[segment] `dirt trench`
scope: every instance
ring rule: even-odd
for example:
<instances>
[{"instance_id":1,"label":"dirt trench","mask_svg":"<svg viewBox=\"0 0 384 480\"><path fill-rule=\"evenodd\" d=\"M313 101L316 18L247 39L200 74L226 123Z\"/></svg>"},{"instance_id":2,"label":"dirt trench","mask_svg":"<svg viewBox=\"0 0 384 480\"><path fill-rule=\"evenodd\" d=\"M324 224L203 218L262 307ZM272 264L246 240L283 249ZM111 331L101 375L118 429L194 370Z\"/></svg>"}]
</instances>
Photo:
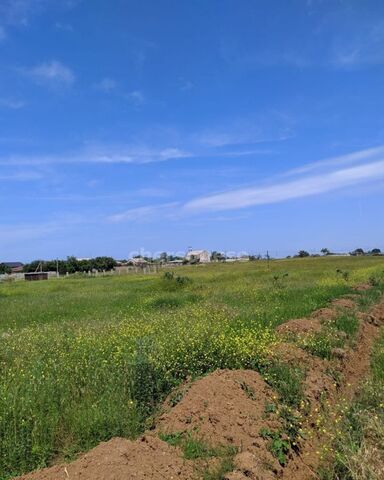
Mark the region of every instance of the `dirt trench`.
<instances>
[{"instance_id":1,"label":"dirt trench","mask_svg":"<svg viewBox=\"0 0 384 480\"><path fill-rule=\"evenodd\" d=\"M334 360L323 360L284 340L288 335L309 335L320 331L322 326L335 318L338 312L358 310L352 295L331 302L329 307L313 313L309 318L290 321L278 327L277 331L283 337L272 357L288 364L299 364L305 368L304 393L308 408L302 427L308 434L289 452L287 464L283 467L271 452L270 441L261 434L261 430L278 431L282 428L282 421L276 411L265 414L266 406L277 403L278 395L257 372L249 370L218 370L192 383L183 385L168 397L157 419L155 428L135 441L117 438L101 444L71 463L58 465L18 477L18 480L156 480L198 480L204 478L203 471L217 466L218 460L213 458L202 461L185 460L181 447L172 445L160 439L180 433L189 438L198 438L207 445L233 447L233 470L220 477L226 480L308 480L317 478L316 472L320 461L319 450L328 440L328 432L318 426L320 412L331 420L341 402L347 403L352 399L361 381L369 373L371 349L384 322L384 302L373 307L369 313L358 312L360 325L355 348L342 351ZM329 374L331 368L336 370L341 379L337 384Z\"/></svg>"}]
</instances>

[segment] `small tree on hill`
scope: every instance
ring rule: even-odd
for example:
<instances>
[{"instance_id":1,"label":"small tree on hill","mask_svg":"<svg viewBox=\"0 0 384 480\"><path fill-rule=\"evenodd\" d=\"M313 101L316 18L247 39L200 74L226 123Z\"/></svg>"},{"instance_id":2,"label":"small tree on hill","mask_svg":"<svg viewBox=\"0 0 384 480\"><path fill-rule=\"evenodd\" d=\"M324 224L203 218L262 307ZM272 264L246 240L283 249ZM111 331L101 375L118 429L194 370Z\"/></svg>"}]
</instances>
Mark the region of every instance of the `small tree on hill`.
<instances>
[{"instance_id":1,"label":"small tree on hill","mask_svg":"<svg viewBox=\"0 0 384 480\"><path fill-rule=\"evenodd\" d=\"M303 250L300 250L298 253L298 257L302 258L307 257L311 256L310 255L307 251Z\"/></svg>"},{"instance_id":2,"label":"small tree on hill","mask_svg":"<svg viewBox=\"0 0 384 480\"><path fill-rule=\"evenodd\" d=\"M329 249L327 248L322 248L321 251L322 254L325 255L329 255L331 253Z\"/></svg>"}]
</instances>

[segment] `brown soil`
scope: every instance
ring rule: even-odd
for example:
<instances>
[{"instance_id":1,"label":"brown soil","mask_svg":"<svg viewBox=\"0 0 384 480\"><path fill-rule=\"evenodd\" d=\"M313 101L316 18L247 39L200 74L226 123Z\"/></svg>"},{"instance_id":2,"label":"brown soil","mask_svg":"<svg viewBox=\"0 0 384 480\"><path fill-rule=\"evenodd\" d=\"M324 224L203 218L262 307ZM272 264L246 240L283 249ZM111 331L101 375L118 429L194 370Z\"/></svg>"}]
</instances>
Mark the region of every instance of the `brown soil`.
<instances>
[{"instance_id":1,"label":"brown soil","mask_svg":"<svg viewBox=\"0 0 384 480\"><path fill-rule=\"evenodd\" d=\"M276 331L283 335L303 335L312 334L321 331L321 324L319 320L315 319L310 319L304 318L302 319L295 319L282 324L277 327Z\"/></svg>"},{"instance_id":2,"label":"brown soil","mask_svg":"<svg viewBox=\"0 0 384 480\"><path fill-rule=\"evenodd\" d=\"M180 402L174 408L169 408L158 418L156 432L162 433L188 432L194 435L198 431L198 437L204 440L208 445L229 445L252 453L263 463L271 465L273 470L277 472L281 469L276 460L268 450L265 442L260 436L260 431L262 427L274 430L281 426L276 418L264 419L265 404L276 402L276 396L273 391L264 381L257 372L249 370L218 370L210 375L194 382Z\"/></svg>"},{"instance_id":3,"label":"brown soil","mask_svg":"<svg viewBox=\"0 0 384 480\"><path fill-rule=\"evenodd\" d=\"M337 308L339 309L354 310L356 307L356 303L350 298L340 298L332 301L331 304L332 306Z\"/></svg>"},{"instance_id":4,"label":"brown soil","mask_svg":"<svg viewBox=\"0 0 384 480\"><path fill-rule=\"evenodd\" d=\"M176 448L171 446L155 437L145 436L135 441L131 441L120 438L115 438L98 446L77 460L69 464L56 466L23 476L19 480L70 480L74 479L89 480L142 480L155 479L168 480L172 479L189 480L193 478L194 472L191 462L184 461Z\"/></svg>"},{"instance_id":5,"label":"brown soil","mask_svg":"<svg viewBox=\"0 0 384 480\"><path fill-rule=\"evenodd\" d=\"M282 427L276 413L265 415L265 405L277 402L277 396L256 371L244 370L219 370L192 383L187 383L167 399L156 421L156 427L140 439L133 441L117 438L102 444L70 464L56 466L23 476L18 480L169 480L173 479L188 480L202 479L202 474L196 468L196 463L184 459L181 449L169 445L158 438L161 433L183 433L202 440L212 446L234 446L239 453L234 457L234 470L225 476L225 480L272 480L278 478L288 480L309 480L317 477L315 472L319 464L319 451L328 438L317 426L316 412L324 408L323 414L329 414L328 424L339 403L350 400L357 390L359 383L368 373L372 346L379 333L379 326L384 324L384 303L376 306L368 313L359 313L361 325L355 349L341 352L338 357L329 362L313 356L294 345L282 342L276 346L273 357L292 365L299 365L305 370L304 394L310 405L309 412L305 418L303 428L312 434L300 441L295 452L290 453L289 462L283 469L268 449L268 442L260 437L260 429L265 428L275 431ZM309 334L319 331L324 322L332 320L340 310L356 308L352 297L332 302L330 307L316 312L307 319L292 320L277 329L282 336ZM336 371L341 378L337 386L329 371Z\"/></svg>"},{"instance_id":6,"label":"brown soil","mask_svg":"<svg viewBox=\"0 0 384 480\"><path fill-rule=\"evenodd\" d=\"M337 310L334 308L330 308L326 307L328 308L323 308L315 311L311 314L311 318L314 319L318 320L320 323L324 323L335 319L337 315Z\"/></svg>"}]
</instances>

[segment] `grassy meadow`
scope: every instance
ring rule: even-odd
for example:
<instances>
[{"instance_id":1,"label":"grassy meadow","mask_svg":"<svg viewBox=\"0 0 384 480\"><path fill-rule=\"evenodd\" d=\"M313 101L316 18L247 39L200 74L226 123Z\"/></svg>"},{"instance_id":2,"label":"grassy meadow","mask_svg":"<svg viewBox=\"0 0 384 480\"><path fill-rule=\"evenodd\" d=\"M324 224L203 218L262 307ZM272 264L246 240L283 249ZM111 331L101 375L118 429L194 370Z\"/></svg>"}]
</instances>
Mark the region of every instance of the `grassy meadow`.
<instances>
[{"instance_id":1,"label":"grassy meadow","mask_svg":"<svg viewBox=\"0 0 384 480\"><path fill-rule=\"evenodd\" d=\"M175 385L187 378L202 375L217 368L258 368L276 341L274 327L287 320L305 316L314 310L323 307L333 298L349 292L352 287L384 271L384 257L327 257L271 261L269 268L265 261L236 264L217 264L174 268L175 275L133 275L90 278L66 278L34 283L21 282L0 284L0 480L49 464L54 460L68 458L116 435L134 437L149 425L150 416L160 401Z\"/></svg>"}]
</instances>

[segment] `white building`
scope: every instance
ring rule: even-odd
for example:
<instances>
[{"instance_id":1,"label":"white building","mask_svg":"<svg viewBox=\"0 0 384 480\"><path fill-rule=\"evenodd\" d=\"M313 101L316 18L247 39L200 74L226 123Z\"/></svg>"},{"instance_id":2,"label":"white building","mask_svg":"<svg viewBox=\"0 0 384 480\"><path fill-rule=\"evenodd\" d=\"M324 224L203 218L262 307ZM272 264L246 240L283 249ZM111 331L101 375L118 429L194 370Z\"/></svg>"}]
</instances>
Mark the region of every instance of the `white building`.
<instances>
[{"instance_id":1,"label":"white building","mask_svg":"<svg viewBox=\"0 0 384 480\"><path fill-rule=\"evenodd\" d=\"M195 261L201 263L208 263L212 260L211 259L210 253L206 250L191 250L186 254L185 259L188 261Z\"/></svg>"}]
</instances>

